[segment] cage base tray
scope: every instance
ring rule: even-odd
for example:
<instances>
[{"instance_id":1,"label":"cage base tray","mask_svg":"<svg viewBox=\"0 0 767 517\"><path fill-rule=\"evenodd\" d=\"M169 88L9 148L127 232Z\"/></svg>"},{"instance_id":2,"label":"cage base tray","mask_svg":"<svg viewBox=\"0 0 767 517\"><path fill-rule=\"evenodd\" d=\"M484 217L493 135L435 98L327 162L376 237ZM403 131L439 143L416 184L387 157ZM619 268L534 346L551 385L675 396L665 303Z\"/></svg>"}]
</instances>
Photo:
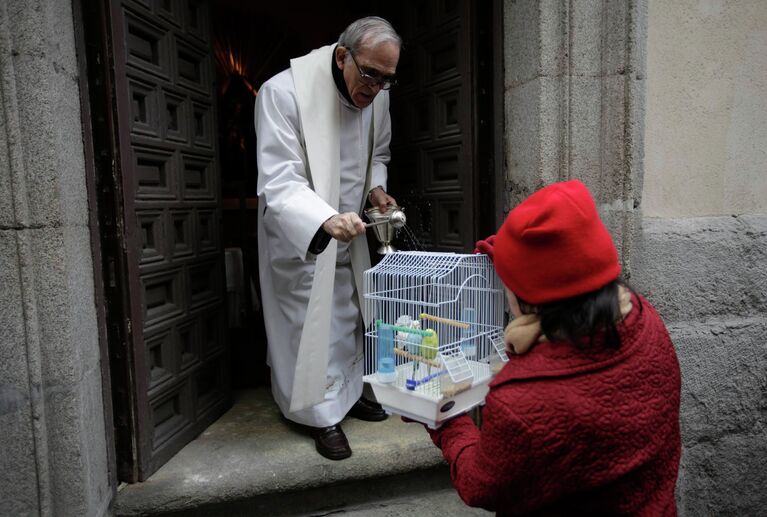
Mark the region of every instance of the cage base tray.
<instances>
[{"instance_id":1,"label":"cage base tray","mask_svg":"<svg viewBox=\"0 0 767 517\"><path fill-rule=\"evenodd\" d=\"M383 383L378 381L376 373L364 376L364 381L370 384L377 401L388 413L400 415L424 424L435 430L444 422L479 405L483 405L489 389L490 376L474 381L471 387L450 397L442 396L436 397L414 391L409 391L395 384Z\"/></svg>"}]
</instances>

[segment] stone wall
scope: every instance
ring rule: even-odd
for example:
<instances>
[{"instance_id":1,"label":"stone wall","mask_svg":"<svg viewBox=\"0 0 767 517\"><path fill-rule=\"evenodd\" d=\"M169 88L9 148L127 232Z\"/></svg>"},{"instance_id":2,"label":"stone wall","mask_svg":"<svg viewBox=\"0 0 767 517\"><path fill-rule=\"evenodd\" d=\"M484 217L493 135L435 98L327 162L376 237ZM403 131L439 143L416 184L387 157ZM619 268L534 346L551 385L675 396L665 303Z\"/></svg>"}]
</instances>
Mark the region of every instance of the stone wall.
<instances>
[{"instance_id":1,"label":"stone wall","mask_svg":"<svg viewBox=\"0 0 767 517\"><path fill-rule=\"evenodd\" d=\"M767 214L767 86L767 3L762 0L711 1L705 0L650 0L648 12L647 73L646 162L643 211L647 215L665 217L682 217L758 213Z\"/></svg>"},{"instance_id":2,"label":"stone wall","mask_svg":"<svg viewBox=\"0 0 767 517\"><path fill-rule=\"evenodd\" d=\"M767 506L767 470L764 466L767 455L767 339L767 226L767 215L678 219L644 218L635 241L632 282L659 310L666 322L677 350L682 372L682 416L683 454L677 490L680 515L761 515Z\"/></svg>"},{"instance_id":3,"label":"stone wall","mask_svg":"<svg viewBox=\"0 0 767 517\"><path fill-rule=\"evenodd\" d=\"M86 191L83 143L72 11L70 2L35 0L11 0L0 2L0 215L0 441L0 515L106 515L113 491L109 484L108 462Z\"/></svg>"},{"instance_id":4,"label":"stone wall","mask_svg":"<svg viewBox=\"0 0 767 517\"><path fill-rule=\"evenodd\" d=\"M679 515L759 515L767 505L767 468L767 344L763 338L767 320L767 216L750 215L704 218L652 218L643 216L644 160L648 15L647 0L562 2L554 0L508 0L504 1L506 210L546 183L575 178L583 180L595 194L602 215L617 241L625 272L634 286L656 305L666 321L679 356L683 377L681 414L683 453L677 489ZM696 194L679 187L673 194L678 198ZM674 120L652 121L660 128Z\"/></svg>"},{"instance_id":5,"label":"stone wall","mask_svg":"<svg viewBox=\"0 0 767 517\"><path fill-rule=\"evenodd\" d=\"M505 139L508 209L544 185L573 178L581 179L591 189L622 254L625 268L629 268L634 211L641 201L641 181L643 149L645 38L646 4L639 0L606 2L599 0L581 0L575 2L519 0L504 2Z\"/></svg>"},{"instance_id":6,"label":"stone wall","mask_svg":"<svg viewBox=\"0 0 767 517\"><path fill-rule=\"evenodd\" d=\"M767 324L767 184L764 161L767 156L767 30L767 4L759 0L710 2L698 0L648 1L646 145L642 211L644 215L632 256L633 280L659 308L667 322L679 354L683 374L682 417L684 448L678 487L680 510L686 515L758 515L767 505L767 365L767 344L764 339Z\"/></svg>"}]
</instances>

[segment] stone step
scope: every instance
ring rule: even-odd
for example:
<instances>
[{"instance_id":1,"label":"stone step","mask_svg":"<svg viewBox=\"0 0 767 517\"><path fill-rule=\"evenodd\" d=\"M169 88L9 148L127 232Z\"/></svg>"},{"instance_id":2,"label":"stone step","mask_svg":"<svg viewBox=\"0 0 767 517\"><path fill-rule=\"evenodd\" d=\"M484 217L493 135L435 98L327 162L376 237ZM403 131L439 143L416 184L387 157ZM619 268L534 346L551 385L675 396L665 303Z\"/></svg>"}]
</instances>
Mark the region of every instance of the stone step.
<instances>
[{"instance_id":1,"label":"stone step","mask_svg":"<svg viewBox=\"0 0 767 517\"><path fill-rule=\"evenodd\" d=\"M117 516L154 515L267 515L271 516L312 515L357 511L357 515L397 515L388 511L393 508L420 508L419 515L487 515L464 506L451 486L446 466L439 450L435 448L421 425L403 423L396 415L378 424L348 418L341 423L353 450L353 457L340 461L327 460L316 452L313 441L304 430L282 418L267 389L237 391L233 408L190 443L145 482L125 486L118 491L114 511ZM437 513L422 513L432 507ZM457 512L444 511L447 505Z\"/></svg>"}]
</instances>

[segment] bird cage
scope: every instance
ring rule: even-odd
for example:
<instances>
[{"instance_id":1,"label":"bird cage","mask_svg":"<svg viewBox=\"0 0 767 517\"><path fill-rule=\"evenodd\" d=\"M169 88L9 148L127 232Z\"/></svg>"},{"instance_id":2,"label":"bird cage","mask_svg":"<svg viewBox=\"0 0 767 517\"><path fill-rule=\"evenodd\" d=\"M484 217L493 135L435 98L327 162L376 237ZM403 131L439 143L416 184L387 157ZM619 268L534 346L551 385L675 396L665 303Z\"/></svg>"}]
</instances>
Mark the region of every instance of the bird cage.
<instances>
[{"instance_id":1,"label":"bird cage","mask_svg":"<svg viewBox=\"0 0 767 517\"><path fill-rule=\"evenodd\" d=\"M371 385L377 400L388 412L400 414L434 428L447 419L484 402L490 380L508 360L505 350L503 336L504 290L487 255L408 251L389 254L378 264L364 273L364 312L369 325L365 334L365 381Z\"/></svg>"}]
</instances>

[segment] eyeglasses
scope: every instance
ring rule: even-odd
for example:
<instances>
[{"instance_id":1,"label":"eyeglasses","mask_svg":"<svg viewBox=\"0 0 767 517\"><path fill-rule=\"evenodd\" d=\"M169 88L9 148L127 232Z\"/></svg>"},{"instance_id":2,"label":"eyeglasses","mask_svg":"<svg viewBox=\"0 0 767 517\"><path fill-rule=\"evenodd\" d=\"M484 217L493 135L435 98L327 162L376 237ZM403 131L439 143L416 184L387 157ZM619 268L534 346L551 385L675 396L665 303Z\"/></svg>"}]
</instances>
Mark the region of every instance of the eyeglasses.
<instances>
[{"instance_id":1,"label":"eyeglasses","mask_svg":"<svg viewBox=\"0 0 767 517\"><path fill-rule=\"evenodd\" d=\"M362 82L368 86L372 87L377 86L384 90L388 90L393 86L397 86L397 80L395 75L382 75L378 70L362 67L357 63L351 50L349 50L349 54L358 70Z\"/></svg>"}]
</instances>

